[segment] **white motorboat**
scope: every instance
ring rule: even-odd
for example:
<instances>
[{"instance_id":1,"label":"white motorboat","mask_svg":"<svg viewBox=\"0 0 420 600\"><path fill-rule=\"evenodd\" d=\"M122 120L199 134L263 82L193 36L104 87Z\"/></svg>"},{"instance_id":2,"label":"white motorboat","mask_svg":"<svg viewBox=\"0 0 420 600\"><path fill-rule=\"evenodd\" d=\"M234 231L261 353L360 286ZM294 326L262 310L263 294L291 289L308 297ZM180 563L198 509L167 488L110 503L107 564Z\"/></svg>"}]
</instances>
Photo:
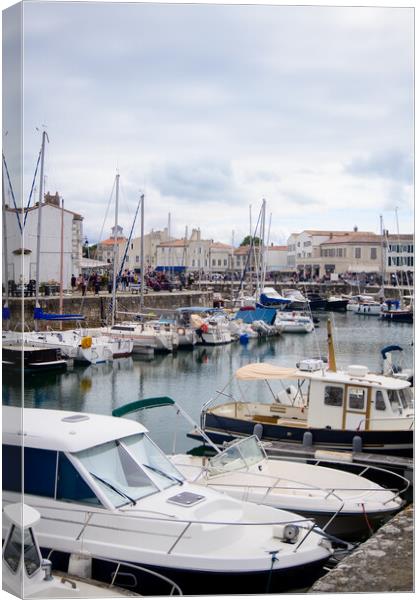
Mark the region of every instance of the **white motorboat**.
<instances>
[{"instance_id":1,"label":"white motorboat","mask_svg":"<svg viewBox=\"0 0 420 600\"><path fill-rule=\"evenodd\" d=\"M381 311L382 306L380 302L376 301L372 296L359 294L351 297L345 309L356 314L359 314L371 316L379 316Z\"/></svg>"},{"instance_id":2,"label":"white motorboat","mask_svg":"<svg viewBox=\"0 0 420 600\"><path fill-rule=\"evenodd\" d=\"M133 341L133 354L140 353L145 350L150 349L156 352L172 352L176 346L174 346L175 337L172 330L162 328L157 328L147 322L131 321L123 321L125 322L115 324L110 327L105 327L98 329L104 334L109 335L116 339L127 339Z\"/></svg>"},{"instance_id":3,"label":"white motorboat","mask_svg":"<svg viewBox=\"0 0 420 600\"><path fill-rule=\"evenodd\" d=\"M299 290L295 289L286 289L282 290L283 297L284 297L290 301L288 307L292 310L304 310L308 309L309 305L309 301Z\"/></svg>"},{"instance_id":4,"label":"white motorboat","mask_svg":"<svg viewBox=\"0 0 420 600\"><path fill-rule=\"evenodd\" d=\"M188 455L174 455L170 459L189 481L224 492L235 498L288 510L292 510L304 516L312 518L329 534L342 538L355 540L368 535L376 528L402 508L403 502L397 492L385 489L379 485L361 476L338 469L284 460L268 459L263 446L255 436L232 442L224 451L209 459ZM389 475L397 480L403 493L410 485L408 480L394 474Z\"/></svg>"},{"instance_id":5,"label":"white motorboat","mask_svg":"<svg viewBox=\"0 0 420 600\"><path fill-rule=\"evenodd\" d=\"M91 414L39 409L23 409L3 406L3 459L9 468L3 471L3 506L19 501L21 491L21 459L23 451L25 469L23 476L25 500L42 514L38 529L39 544L45 551L54 550L50 557L54 565L56 560L67 566L74 554L92 555L92 577L102 580L109 576L109 567L97 557L125 562L151 569L172 579L187 594L274 592L295 587L319 575L319 569L331 555L331 544L316 532L312 522L289 512L239 501L213 490L190 484L150 439L142 425L127 419ZM148 586L144 580L142 594L166 594L156 582ZM22 433L26 442L22 450Z\"/></svg>"},{"instance_id":6,"label":"white motorboat","mask_svg":"<svg viewBox=\"0 0 420 600\"><path fill-rule=\"evenodd\" d=\"M221 312L210 312L207 314L203 313L199 314L193 313L190 317L191 326L194 328L197 335L198 343L206 345L219 345L231 343L233 340L230 329L229 320L225 314Z\"/></svg>"},{"instance_id":7,"label":"white motorboat","mask_svg":"<svg viewBox=\"0 0 420 600\"><path fill-rule=\"evenodd\" d=\"M280 326L283 333L309 333L315 330L313 319L309 315L296 311L277 311L275 322L275 325Z\"/></svg>"},{"instance_id":8,"label":"white motorboat","mask_svg":"<svg viewBox=\"0 0 420 600\"><path fill-rule=\"evenodd\" d=\"M4 510L4 518L11 524L6 534L3 549L3 567L2 571L3 587L5 591L18 597L31 598L103 598L132 597L138 594L116 586L121 577L125 575L123 570L125 564L114 562L115 575L108 584L95 581L90 578L72 574L59 574L52 571L52 564L50 560L42 557L35 530L36 525L40 522L41 515L37 510L25 504L18 503L7 505ZM180 588L173 582L167 580L169 592L182 595ZM138 575L149 575L153 573L138 568ZM154 575L162 581L162 575Z\"/></svg>"},{"instance_id":9,"label":"white motorboat","mask_svg":"<svg viewBox=\"0 0 420 600\"><path fill-rule=\"evenodd\" d=\"M65 330L59 331L31 332L24 334L25 340L33 344L44 347L59 347L63 355L76 361L81 362L95 364L108 361L113 359L113 350L111 345L106 339L99 337L93 338L81 330Z\"/></svg>"}]
</instances>

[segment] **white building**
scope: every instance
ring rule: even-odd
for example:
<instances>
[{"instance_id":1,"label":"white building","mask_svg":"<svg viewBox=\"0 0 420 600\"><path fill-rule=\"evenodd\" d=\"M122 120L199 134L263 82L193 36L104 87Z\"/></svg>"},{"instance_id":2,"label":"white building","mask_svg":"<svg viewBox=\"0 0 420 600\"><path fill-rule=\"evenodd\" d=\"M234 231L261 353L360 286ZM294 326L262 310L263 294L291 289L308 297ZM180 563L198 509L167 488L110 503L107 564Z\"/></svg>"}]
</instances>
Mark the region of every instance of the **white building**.
<instances>
[{"instance_id":1,"label":"white building","mask_svg":"<svg viewBox=\"0 0 420 600\"><path fill-rule=\"evenodd\" d=\"M233 252L234 248L230 245L219 242L214 242L210 244L210 252L209 256L210 268L210 272L223 273L235 269L233 257Z\"/></svg>"},{"instance_id":2,"label":"white building","mask_svg":"<svg viewBox=\"0 0 420 600\"><path fill-rule=\"evenodd\" d=\"M83 216L67 209L62 210L58 192L53 196L47 193L41 209L40 268L40 284L48 282L60 283L61 233L61 222L63 216L63 280L65 289L70 288L70 281L73 273L77 275L80 270L80 262L82 258ZM37 235L39 212L38 203L27 210L25 216L18 210L6 207L7 264L7 273L3 273L3 283L12 280L16 283L22 282L26 283L36 278Z\"/></svg>"},{"instance_id":3,"label":"white building","mask_svg":"<svg viewBox=\"0 0 420 600\"><path fill-rule=\"evenodd\" d=\"M274 272L284 272L292 270L288 267L288 246L278 245L272 244L266 248L266 269L267 273Z\"/></svg>"},{"instance_id":4,"label":"white building","mask_svg":"<svg viewBox=\"0 0 420 600\"><path fill-rule=\"evenodd\" d=\"M414 234L387 234L385 237L385 273L387 281L391 281L392 275L396 275L401 283L405 284L412 281L414 269Z\"/></svg>"},{"instance_id":5,"label":"white building","mask_svg":"<svg viewBox=\"0 0 420 600\"><path fill-rule=\"evenodd\" d=\"M144 235L144 260L145 270L150 269L155 270L158 264L157 259L157 247L165 241L169 241L167 227L162 230L152 231L149 233ZM131 240L127 255L126 267L131 270L140 271L141 267L141 237L136 237Z\"/></svg>"}]
</instances>

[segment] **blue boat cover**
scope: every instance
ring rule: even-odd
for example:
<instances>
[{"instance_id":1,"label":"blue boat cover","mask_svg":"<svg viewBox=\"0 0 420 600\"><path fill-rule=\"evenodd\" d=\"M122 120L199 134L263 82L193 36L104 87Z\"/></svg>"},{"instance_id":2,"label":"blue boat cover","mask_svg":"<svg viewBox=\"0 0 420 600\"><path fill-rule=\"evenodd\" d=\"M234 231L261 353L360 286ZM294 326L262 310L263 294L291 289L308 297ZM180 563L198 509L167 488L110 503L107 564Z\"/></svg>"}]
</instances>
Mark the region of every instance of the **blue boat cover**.
<instances>
[{"instance_id":1,"label":"blue boat cover","mask_svg":"<svg viewBox=\"0 0 420 600\"><path fill-rule=\"evenodd\" d=\"M271 325L274 323L276 315L276 308L271 308L263 307L261 308L257 307L256 309L252 309L240 310L235 314L235 319L241 319L244 323L251 324L253 321L260 320L264 321L266 324Z\"/></svg>"},{"instance_id":2,"label":"blue boat cover","mask_svg":"<svg viewBox=\"0 0 420 600\"><path fill-rule=\"evenodd\" d=\"M278 298L269 296L263 293L260 296L260 304L265 307L276 306L284 306L289 304L293 301L292 300L288 298L284 298L280 297Z\"/></svg>"},{"instance_id":3,"label":"blue boat cover","mask_svg":"<svg viewBox=\"0 0 420 600\"><path fill-rule=\"evenodd\" d=\"M44 313L41 308L34 307L34 317L32 317L36 320L57 321L68 321L73 320L77 321L84 320L85 316L81 314L64 314Z\"/></svg>"}]
</instances>

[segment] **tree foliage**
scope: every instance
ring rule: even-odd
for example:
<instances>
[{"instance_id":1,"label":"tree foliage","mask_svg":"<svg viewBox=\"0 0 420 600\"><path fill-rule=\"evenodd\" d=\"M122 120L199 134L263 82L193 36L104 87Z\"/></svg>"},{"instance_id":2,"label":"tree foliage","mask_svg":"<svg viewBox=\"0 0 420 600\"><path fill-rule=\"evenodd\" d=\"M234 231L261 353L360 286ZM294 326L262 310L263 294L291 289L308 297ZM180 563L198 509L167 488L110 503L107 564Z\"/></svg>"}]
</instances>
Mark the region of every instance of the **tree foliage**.
<instances>
[{"instance_id":1,"label":"tree foliage","mask_svg":"<svg viewBox=\"0 0 420 600\"><path fill-rule=\"evenodd\" d=\"M262 241L260 237L247 235L243 240L240 245L241 246L248 246L252 244L252 240L254 245L258 246L262 244Z\"/></svg>"}]
</instances>

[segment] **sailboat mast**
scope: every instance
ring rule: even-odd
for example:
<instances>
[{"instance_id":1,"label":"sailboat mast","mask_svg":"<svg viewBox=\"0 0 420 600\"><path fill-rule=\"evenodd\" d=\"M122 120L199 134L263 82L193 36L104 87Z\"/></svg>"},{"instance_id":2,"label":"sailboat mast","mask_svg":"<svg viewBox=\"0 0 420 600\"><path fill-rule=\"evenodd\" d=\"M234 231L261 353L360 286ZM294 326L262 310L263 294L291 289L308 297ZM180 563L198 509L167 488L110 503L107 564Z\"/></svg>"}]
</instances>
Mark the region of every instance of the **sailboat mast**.
<instances>
[{"instance_id":1,"label":"sailboat mast","mask_svg":"<svg viewBox=\"0 0 420 600\"><path fill-rule=\"evenodd\" d=\"M144 193L141 196L141 245L140 249L141 269L141 274L140 297L140 307L142 313L144 304L144 287L145 283L144 260Z\"/></svg>"},{"instance_id":2,"label":"sailboat mast","mask_svg":"<svg viewBox=\"0 0 420 600\"><path fill-rule=\"evenodd\" d=\"M60 247L60 288L59 309L59 313L63 315L63 285L64 249L64 199L61 199L61 224ZM62 328L62 320L59 324L60 326L60 331Z\"/></svg>"},{"instance_id":3,"label":"sailboat mast","mask_svg":"<svg viewBox=\"0 0 420 600\"><path fill-rule=\"evenodd\" d=\"M8 287L9 287L8 280L8 257L7 238L6 215L5 194L5 190L4 177L2 177L2 200L3 240L3 270L4 278L5 300L4 308L8 309L9 292ZM6 319L4 314L3 318L4 320L4 325L5 329L8 329L8 325L9 319ZM4 311L8 316L8 310Z\"/></svg>"},{"instance_id":4,"label":"sailboat mast","mask_svg":"<svg viewBox=\"0 0 420 600\"><path fill-rule=\"evenodd\" d=\"M42 221L42 211L44 187L44 170L45 148L45 141L47 137L46 131L43 131L42 136L41 154L40 169L39 190L38 211L37 234L36 268L35 302L38 309L39 307L39 296L40 274L40 261L41 243Z\"/></svg>"},{"instance_id":5,"label":"sailboat mast","mask_svg":"<svg viewBox=\"0 0 420 600\"><path fill-rule=\"evenodd\" d=\"M112 311L111 324L114 325L115 324L116 304L117 264L117 249L118 245L117 236L118 219L119 189L119 180L120 176L118 173L116 176L116 195L115 208L114 231L113 261L113 277L112 300Z\"/></svg>"}]
</instances>

